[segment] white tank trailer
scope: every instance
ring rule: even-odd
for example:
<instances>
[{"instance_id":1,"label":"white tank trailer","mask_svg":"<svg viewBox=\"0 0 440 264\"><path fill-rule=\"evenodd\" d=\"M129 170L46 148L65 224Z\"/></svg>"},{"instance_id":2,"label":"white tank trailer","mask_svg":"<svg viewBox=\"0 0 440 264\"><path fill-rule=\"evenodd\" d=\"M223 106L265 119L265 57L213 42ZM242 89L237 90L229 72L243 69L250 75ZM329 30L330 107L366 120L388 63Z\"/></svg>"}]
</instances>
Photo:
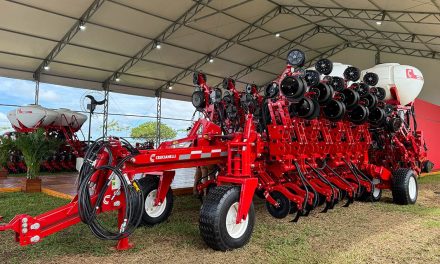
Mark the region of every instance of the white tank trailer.
<instances>
[{"instance_id":1,"label":"white tank trailer","mask_svg":"<svg viewBox=\"0 0 440 264\"><path fill-rule=\"evenodd\" d=\"M50 126L69 126L76 130L78 130L84 123L87 119L86 115L66 109L51 110L43 107L39 105L27 105L29 106L20 107L9 112L7 116L9 120L15 129L19 130L23 130L40 128L44 128Z\"/></svg>"}]
</instances>

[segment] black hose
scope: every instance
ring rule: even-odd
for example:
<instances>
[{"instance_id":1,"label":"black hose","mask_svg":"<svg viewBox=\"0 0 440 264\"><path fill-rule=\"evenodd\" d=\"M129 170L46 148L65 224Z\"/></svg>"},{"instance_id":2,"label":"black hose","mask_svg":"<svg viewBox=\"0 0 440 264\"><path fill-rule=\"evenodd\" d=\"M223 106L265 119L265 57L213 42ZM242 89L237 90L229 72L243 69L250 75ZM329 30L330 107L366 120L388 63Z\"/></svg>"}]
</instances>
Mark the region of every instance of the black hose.
<instances>
[{"instance_id":1,"label":"black hose","mask_svg":"<svg viewBox=\"0 0 440 264\"><path fill-rule=\"evenodd\" d=\"M305 198L303 204L303 211L307 210L306 209L307 204L308 200L309 192L307 184L308 183L301 171L299 164L295 161L294 160L294 164L296 168L301 182L304 187L306 193ZM312 186L312 189L316 195L315 191L314 190Z\"/></svg>"},{"instance_id":2,"label":"black hose","mask_svg":"<svg viewBox=\"0 0 440 264\"><path fill-rule=\"evenodd\" d=\"M110 143L106 139L102 138L91 145L85 156L85 161L80 171L79 177L78 194L78 209L81 220L89 226L94 235L101 239L112 240L117 240L129 236L137 227L141 222L144 205L144 200L142 192L137 188L122 174L121 169L125 162L135 155L129 155L117 163L117 166L112 166L113 160ZM126 204L124 212L124 220L117 233L105 228L97 218L97 213L102 203L106 192L112 181L116 176L121 183L120 194L123 193ZM90 191L91 181L91 177L100 171L111 174L107 178L94 203L92 201ZM99 153L101 153L106 150L109 155L109 159L106 165L96 167L94 163L97 159ZM130 151L136 150L127 140L123 139L121 141L126 148Z\"/></svg>"},{"instance_id":3,"label":"black hose","mask_svg":"<svg viewBox=\"0 0 440 264\"><path fill-rule=\"evenodd\" d=\"M355 171L351 166L346 160L347 159L343 159L344 163L348 166L349 169L355 177L358 183L357 194L359 195L361 192L361 185L359 177Z\"/></svg>"},{"instance_id":4,"label":"black hose","mask_svg":"<svg viewBox=\"0 0 440 264\"><path fill-rule=\"evenodd\" d=\"M374 184L372 179L366 175L356 166L352 163L352 165L353 167L362 178L370 183L371 189L372 190L374 190Z\"/></svg>"},{"instance_id":5,"label":"black hose","mask_svg":"<svg viewBox=\"0 0 440 264\"><path fill-rule=\"evenodd\" d=\"M315 173L321 181L322 181L330 187L332 191L332 200L334 200L335 196L335 191L336 187L321 174L318 170L311 166L311 164L309 162L305 161L305 162Z\"/></svg>"},{"instance_id":6,"label":"black hose","mask_svg":"<svg viewBox=\"0 0 440 264\"><path fill-rule=\"evenodd\" d=\"M335 175L342 181L349 186L352 190L354 193L354 190L349 182L345 179L333 169L326 163L325 162L325 167L331 172Z\"/></svg>"},{"instance_id":7,"label":"black hose","mask_svg":"<svg viewBox=\"0 0 440 264\"><path fill-rule=\"evenodd\" d=\"M411 113L413 121L414 129L413 134L416 135L417 133L417 123L416 119L415 108L413 104L411 108Z\"/></svg>"}]
</instances>

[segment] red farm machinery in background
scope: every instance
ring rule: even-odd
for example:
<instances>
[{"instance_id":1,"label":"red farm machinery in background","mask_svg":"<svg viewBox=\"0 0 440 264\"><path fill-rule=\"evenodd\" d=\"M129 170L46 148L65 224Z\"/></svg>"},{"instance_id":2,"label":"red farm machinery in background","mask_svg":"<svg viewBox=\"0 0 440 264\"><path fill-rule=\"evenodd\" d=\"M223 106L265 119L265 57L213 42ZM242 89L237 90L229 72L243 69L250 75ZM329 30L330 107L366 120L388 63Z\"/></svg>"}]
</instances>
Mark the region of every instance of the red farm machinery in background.
<instances>
[{"instance_id":1,"label":"red farm machinery in background","mask_svg":"<svg viewBox=\"0 0 440 264\"><path fill-rule=\"evenodd\" d=\"M45 237L81 221L87 224L98 238L118 240L117 249L129 249L128 237L138 225L154 225L165 221L172 211L173 197L170 185L173 180L175 169L203 166L212 168L207 179L201 180L197 188L200 194L204 194L199 223L202 239L213 249L223 251L243 247L251 237L256 217L253 202L254 194L266 200L266 208L273 217L281 219L290 216L294 223L317 207L326 212L341 202L347 207L356 200L379 201L383 189L390 189L396 204L414 204L417 199L417 178L428 162L422 133L415 128L412 102L417 94L406 103L406 89L414 88L396 85L395 79L384 78L383 87L378 86L381 77L394 70L399 70L396 65L387 67L383 72L374 68L362 72L357 68L346 64L339 72L328 59L319 59L314 68L304 69L305 55L299 50L293 50L288 54L287 65L283 73L260 93L255 85L248 85L242 93L236 89L234 80L227 78L223 81L223 89L210 87L204 74L199 72L194 73L195 91L192 96L193 106L205 116L195 122L186 138L165 142L156 149L137 149L121 138L105 138L98 140L88 148L79 176L78 194L69 204L38 216L18 215L8 223L0 226L0 231L13 230L20 245L36 243ZM118 227L112 230L101 223L98 215L113 210L118 210ZM413 71L421 91L421 73L411 66L401 66Z\"/></svg>"},{"instance_id":2,"label":"red farm machinery in background","mask_svg":"<svg viewBox=\"0 0 440 264\"><path fill-rule=\"evenodd\" d=\"M30 105L28 106L20 107L9 112L8 117L15 132L4 133L3 137L9 137L14 139L17 133L31 133L38 129L44 129L47 136L59 139L64 142L57 151L54 152L43 161L41 165L41 170L49 172L75 171L76 167L76 161L78 157L83 157L86 143L78 138L77 134L81 131L81 127L87 119L85 115L66 109L51 110L37 105ZM6 168L8 172L13 174L18 173L25 173L27 170L22 154L17 149L10 152Z\"/></svg>"}]
</instances>

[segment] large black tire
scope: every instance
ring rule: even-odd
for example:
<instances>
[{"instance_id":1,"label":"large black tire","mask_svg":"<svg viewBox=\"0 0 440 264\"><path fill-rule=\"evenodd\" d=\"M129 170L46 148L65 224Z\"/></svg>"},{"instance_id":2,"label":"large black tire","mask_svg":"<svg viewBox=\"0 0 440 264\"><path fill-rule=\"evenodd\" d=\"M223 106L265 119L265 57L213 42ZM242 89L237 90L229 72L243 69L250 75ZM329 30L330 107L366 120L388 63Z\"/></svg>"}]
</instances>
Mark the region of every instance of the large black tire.
<instances>
[{"instance_id":1,"label":"large black tire","mask_svg":"<svg viewBox=\"0 0 440 264\"><path fill-rule=\"evenodd\" d=\"M285 218L289 213L291 209L291 204L289 199L281 193L277 191L275 191L270 193L271 197L275 200L276 200L280 207L276 207L267 201L266 202L266 208L271 215L276 218L281 219Z\"/></svg>"},{"instance_id":2,"label":"large black tire","mask_svg":"<svg viewBox=\"0 0 440 264\"><path fill-rule=\"evenodd\" d=\"M139 181L143 193L145 204L142 216L141 225L149 226L153 226L157 224L161 223L167 220L172 212L173 204L173 195L170 187L168 191L165 199L163 205L153 206L152 203L156 196L158 187L159 180L155 177L147 176Z\"/></svg>"},{"instance_id":3,"label":"large black tire","mask_svg":"<svg viewBox=\"0 0 440 264\"><path fill-rule=\"evenodd\" d=\"M392 185L392 194L394 203L404 205L413 204L417 201L418 189L417 181L417 177L416 173L412 170L407 168L400 168L393 172Z\"/></svg>"},{"instance_id":4,"label":"large black tire","mask_svg":"<svg viewBox=\"0 0 440 264\"><path fill-rule=\"evenodd\" d=\"M211 191L207 196L201 208L200 214L199 225L200 232L203 239L208 246L215 250L224 251L230 250L242 247L248 243L252 234L255 222L255 213L253 203L251 205L245 222L241 223L242 227L236 226L240 232L228 231L227 222L227 215L232 216L231 223L235 224L235 218L236 214L228 214L228 211L237 209L240 196L240 188L236 186L218 186Z\"/></svg>"}]
</instances>

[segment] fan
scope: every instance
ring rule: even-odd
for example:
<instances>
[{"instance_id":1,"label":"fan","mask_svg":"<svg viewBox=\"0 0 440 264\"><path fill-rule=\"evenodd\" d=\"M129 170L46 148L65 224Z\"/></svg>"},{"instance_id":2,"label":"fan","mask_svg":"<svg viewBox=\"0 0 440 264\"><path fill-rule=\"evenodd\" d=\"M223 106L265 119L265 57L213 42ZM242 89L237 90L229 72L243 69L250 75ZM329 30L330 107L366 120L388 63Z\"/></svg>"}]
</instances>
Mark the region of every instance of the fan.
<instances>
[{"instance_id":1,"label":"fan","mask_svg":"<svg viewBox=\"0 0 440 264\"><path fill-rule=\"evenodd\" d=\"M102 105L105 103L105 99L103 99L99 101L95 99L95 95L98 98L103 98L104 96L102 92L92 91L91 93L90 91L87 93L85 93L81 96L80 101L80 106L82 111L90 113L89 114L89 118L88 139L88 145L90 145L91 137L91 120L94 116L93 114L95 110L97 105Z\"/></svg>"}]
</instances>

